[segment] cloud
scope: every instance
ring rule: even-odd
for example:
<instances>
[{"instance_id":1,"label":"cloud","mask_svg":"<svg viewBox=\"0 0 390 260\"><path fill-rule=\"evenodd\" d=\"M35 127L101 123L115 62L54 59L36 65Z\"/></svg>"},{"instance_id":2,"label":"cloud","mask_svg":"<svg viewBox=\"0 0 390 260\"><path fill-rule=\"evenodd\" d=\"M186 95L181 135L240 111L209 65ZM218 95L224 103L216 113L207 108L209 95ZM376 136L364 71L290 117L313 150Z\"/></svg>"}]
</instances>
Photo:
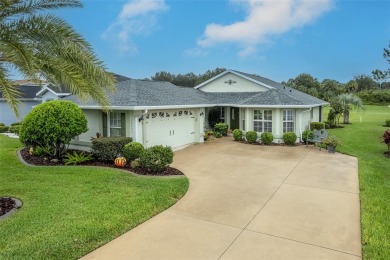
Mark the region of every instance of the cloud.
<instances>
[{"instance_id":1,"label":"cloud","mask_svg":"<svg viewBox=\"0 0 390 260\"><path fill-rule=\"evenodd\" d=\"M241 50L238 54L241 57L246 57L256 52L256 47L260 44L265 42L270 36L283 34L293 29L302 27L315 21L320 16L333 8L333 0L231 0L232 3L241 6L246 12L245 18L241 21L227 25L216 24L214 23L207 25L203 35L197 43L200 48L207 48L218 44L227 43L231 43L238 44Z\"/></svg>"},{"instance_id":2,"label":"cloud","mask_svg":"<svg viewBox=\"0 0 390 260\"><path fill-rule=\"evenodd\" d=\"M197 47L193 48L191 48L184 51L184 55L186 56L193 57L198 57L205 56L207 54L204 49Z\"/></svg>"},{"instance_id":3,"label":"cloud","mask_svg":"<svg viewBox=\"0 0 390 260\"><path fill-rule=\"evenodd\" d=\"M157 25L157 15L168 10L169 6L165 2L165 0L129 0L123 7L117 18L103 34L103 38L112 40L121 53L126 53L130 52L132 53L137 52L137 47L132 40L135 35L147 35L153 32Z\"/></svg>"}]
</instances>

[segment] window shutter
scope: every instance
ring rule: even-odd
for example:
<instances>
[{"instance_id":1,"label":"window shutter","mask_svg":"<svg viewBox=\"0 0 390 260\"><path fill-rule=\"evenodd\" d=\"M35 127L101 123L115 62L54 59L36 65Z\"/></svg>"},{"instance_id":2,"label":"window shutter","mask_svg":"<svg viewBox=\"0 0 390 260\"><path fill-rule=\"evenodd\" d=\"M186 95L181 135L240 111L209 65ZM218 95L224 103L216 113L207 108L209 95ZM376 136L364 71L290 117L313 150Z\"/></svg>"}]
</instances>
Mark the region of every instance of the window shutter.
<instances>
[{"instance_id":1,"label":"window shutter","mask_svg":"<svg viewBox=\"0 0 390 260\"><path fill-rule=\"evenodd\" d=\"M102 115L103 125L102 123L103 127L103 136L106 137L107 137L107 113L103 112Z\"/></svg>"},{"instance_id":2,"label":"window shutter","mask_svg":"<svg viewBox=\"0 0 390 260\"><path fill-rule=\"evenodd\" d=\"M126 118L125 114L126 115L125 113L121 113L121 136L126 136Z\"/></svg>"}]
</instances>

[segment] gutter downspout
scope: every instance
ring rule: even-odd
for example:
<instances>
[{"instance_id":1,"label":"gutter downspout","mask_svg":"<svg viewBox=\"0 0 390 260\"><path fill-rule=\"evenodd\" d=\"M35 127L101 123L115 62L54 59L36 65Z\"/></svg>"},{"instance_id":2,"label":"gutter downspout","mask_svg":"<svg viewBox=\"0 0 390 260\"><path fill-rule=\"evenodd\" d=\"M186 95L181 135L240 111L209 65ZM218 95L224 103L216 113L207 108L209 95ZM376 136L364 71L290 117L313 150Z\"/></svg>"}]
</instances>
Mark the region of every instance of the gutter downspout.
<instances>
[{"instance_id":1,"label":"gutter downspout","mask_svg":"<svg viewBox=\"0 0 390 260\"><path fill-rule=\"evenodd\" d=\"M312 108L307 109L309 110L301 111L300 114L300 142L302 142L302 129L301 131L302 127L302 113L308 112L312 110ZM310 121L311 120L307 121L310 122ZM310 126L310 123L309 124Z\"/></svg>"}]
</instances>

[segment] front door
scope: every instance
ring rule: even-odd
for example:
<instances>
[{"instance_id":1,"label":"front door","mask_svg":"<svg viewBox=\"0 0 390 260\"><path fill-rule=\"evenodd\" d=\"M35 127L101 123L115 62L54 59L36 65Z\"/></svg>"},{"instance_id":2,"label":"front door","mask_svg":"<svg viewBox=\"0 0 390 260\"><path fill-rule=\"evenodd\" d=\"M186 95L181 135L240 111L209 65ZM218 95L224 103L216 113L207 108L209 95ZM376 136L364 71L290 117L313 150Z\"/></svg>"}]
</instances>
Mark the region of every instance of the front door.
<instances>
[{"instance_id":1,"label":"front door","mask_svg":"<svg viewBox=\"0 0 390 260\"><path fill-rule=\"evenodd\" d=\"M231 107L230 110L230 127L232 130L237 129L239 129L239 108L235 107Z\"/></svg>"}]
</instances>

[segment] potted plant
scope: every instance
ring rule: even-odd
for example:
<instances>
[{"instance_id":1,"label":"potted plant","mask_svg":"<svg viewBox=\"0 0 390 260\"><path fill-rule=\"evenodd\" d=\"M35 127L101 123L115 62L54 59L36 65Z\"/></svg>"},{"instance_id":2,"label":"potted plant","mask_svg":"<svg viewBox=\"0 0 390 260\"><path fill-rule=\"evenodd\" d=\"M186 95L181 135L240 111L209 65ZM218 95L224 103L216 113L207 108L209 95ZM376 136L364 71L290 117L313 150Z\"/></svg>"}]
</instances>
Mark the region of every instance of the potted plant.
<instances>
[{"instance_id":1,"label":"potted plant","mask_svg":"<svg viewBox=\"0 0 390 260\"><path fill-rule=\"evenodd\" d=\"M334 153L337 146L342 144L341 143L340 140L335 136L329 136L324 139L323 140L322 142L327 145L327 149L329 153Z\"/></svg>"}]
</instances>

